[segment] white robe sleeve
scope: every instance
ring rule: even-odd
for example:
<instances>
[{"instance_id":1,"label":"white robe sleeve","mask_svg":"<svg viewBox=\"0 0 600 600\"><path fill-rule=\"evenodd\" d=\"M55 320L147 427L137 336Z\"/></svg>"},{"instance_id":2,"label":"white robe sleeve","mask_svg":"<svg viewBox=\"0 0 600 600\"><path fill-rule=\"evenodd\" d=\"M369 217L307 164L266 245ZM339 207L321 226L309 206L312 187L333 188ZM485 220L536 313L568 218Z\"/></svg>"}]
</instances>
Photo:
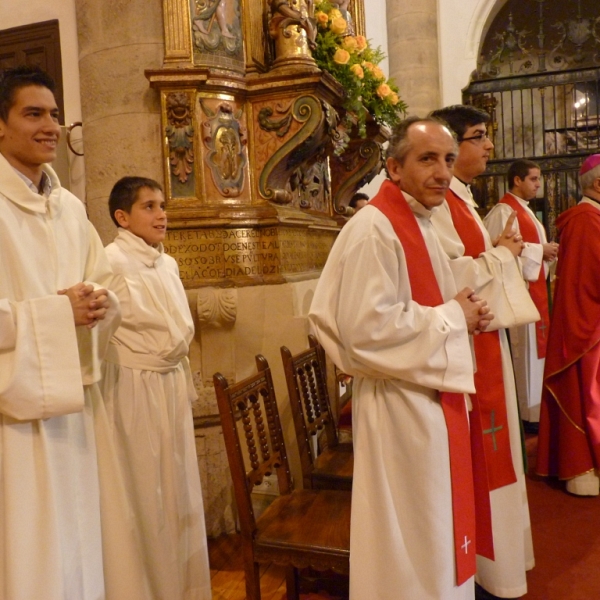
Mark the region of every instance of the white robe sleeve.
<instances>
[{"instance_id":1,"label":"white robe sleeve","mask_svg":"<svg viewBox=\"0 0 600 600\"><path fill-rule=\"evenodd\" d=\"M109 290L108 295L110 306L103 320L98 321L94 328L76 327L80 358L82 379L84 385L89 385L99 381L101 377L101 364L107 352L111 338L119 326L121 319L121 313L117 296ZM93 285L95 289L101 288L109 285L112 271L98 234L90 223L89 228L89 237L90 241L84 276L85 283Z\"/></svg>"},{"instance_id":2,"label":"white robe sleeve","mask_svg":"<svg viewBox=\"0 0 600 600\"><path fill-rule=\"evenodd\" d=\"M543 265L543 248L542 244L532 243L525 243L525 246L519 258L522 268L524 279L528 281L537 281L541 269ZM508 204L499 203L493 208L484 219L484 223L492 239L497 238L502 232L512 212L512 208ZM515 219L513 227L514 231L520 233L518 221Z\"/></svg>"},{"instance_id":3,"label":"white robe sleeve","mask_svg":"<svg viewBox=\"0 0 600 600\"><path fill-rule=\"evenodd\" d=\"M44 419L82 410L84 401L79 359L72 309L68 297L56 295L32 299L20 302L10 302L6 299L0 300L0 325L2 332L0 339L0 412L18 420Z\"/></svg>"},{"instance_id":4,"label":"white robe sleeve","mask_svg":"<svg viewBox=\"0 0 600 600\"><path fill-rule=\"evenodd\" d=\"M450 267L454 275L458 290L468 286L473 289L477 295L486 300L495 317L488 328L489 331L511 327L540 320L539 314L532 301L522 275L519 263L508 249L503 247L492 247L490 236L479 218L487 249L476 258L464 255L464 247L454 227L448 205L445 201L431 218L440 241L450 260Z\"/></svg>"},{"instance_id":5,"label":"white robe sleeve","mask_svg":"<svg viewBox=\"0 0 600 600\"><path fill-rule=\"evenodd\" d=\"M341 369L348 374L381 379L398 379L420 386L444 391L473 392L473 367L465 318L460 306L454 299L436 307L421 306L412 300L403 250L395 234L384 239L377 235L367 235L354 244L343 231L347 246L342 242L336 243L320 279L309 314L309 321L328 354Z\"/></svg>"}]
</instances>

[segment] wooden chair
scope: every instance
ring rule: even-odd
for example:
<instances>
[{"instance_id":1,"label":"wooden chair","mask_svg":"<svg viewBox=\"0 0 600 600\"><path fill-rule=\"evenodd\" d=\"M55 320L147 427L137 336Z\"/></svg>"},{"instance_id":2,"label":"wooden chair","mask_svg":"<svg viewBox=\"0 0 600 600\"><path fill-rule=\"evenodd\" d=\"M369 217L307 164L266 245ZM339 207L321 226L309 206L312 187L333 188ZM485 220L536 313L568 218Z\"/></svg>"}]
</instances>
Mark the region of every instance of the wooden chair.
<instances>
[{"instance_id":1,"label":"wooden chair","mask_svg":"<svg viewBox=\"0 0 600 600\"><path fill-rule=\"evenodd\" d=\"M294 356L286 346L281 347L281 351L299 451L302 471L304 488L351 490L353 471L353 448L351 443L339 443L326 385L325 353L314 336L309 335L309 349ZM323 430L326 437L326 446L316 457L310 440Z\"/></svg>"},{"instance_id":2,"label":"wooden chair","mask_svg":"<svg viewBox=\"0 0 600 600\"><path fill-rule=\"evenodd\" d=\"M269 367L265 358L259 354L256 358L258 374L230 386L220 372L213 376L240 522L247 595L248 600L260 600L259 563L270 562L287 566L286 580L288 600L299 599L298 580L298 569L309 567L320 572L330 570L343 574L349 574L350 508L350 493L337 490L294 490L290 474L285 446ZM255 520L250 494L254 486L261 483L264 477L274 472L277 474L280 496ZM237 428L243 429L242 436Z\"/></svg>"}]
</instances>

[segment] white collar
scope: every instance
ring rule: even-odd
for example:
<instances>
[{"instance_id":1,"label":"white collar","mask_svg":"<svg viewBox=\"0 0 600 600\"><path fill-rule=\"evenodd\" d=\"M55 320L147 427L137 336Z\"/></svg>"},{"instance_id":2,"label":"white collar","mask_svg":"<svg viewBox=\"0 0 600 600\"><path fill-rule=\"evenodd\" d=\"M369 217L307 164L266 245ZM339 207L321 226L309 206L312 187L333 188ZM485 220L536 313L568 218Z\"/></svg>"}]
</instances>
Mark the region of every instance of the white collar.
<instances>
[{"instance_id":1,"label":"white collar","mask_svg":"<svg viewBox=\"0 0 600 600\"><path fill-rule=\"evenodd\" d=\"M164 252L163 244L159 243L156 247L148 244L141 238L125 229L119 227L117 235L114 241L123 251L139 260L147 267L154 267L156 262L160 259Z\"/></svg>"},{"instance_id":2,"label":"white collar","mask_svg":"<svg viewBox=\"0 0 600 600\"><path fill-rule=\"evenodd\" d=\"M24 209L41 214L47 214L51 217L56 213L60 204L60 182L56 174L48 164L42 166L49 183L44 185L46 190L46 185L50 185L48 197L41 195L34 185L32 189L27 182L28 178L18 171L0 153L0 192L13 203Z\"/></svg>"},{"instance_id":3,"label":"white collar","mask_svg":"<svg viewBox=\"0 0 600 600\"><path fill-rule=\"evenodd\" d=\"M466 184L454 176L451 181L450 186L451 191L468 204L477 209L477 205L473 197L471 190L470 184Z\"/></svg>"},{"instance_id":4,"label":"white collar","mask_svg":"<svg viewBox=\"0 0 600 600\"><path fill-rule=\"evenodd\" d=\"M600 202L591 198L587 196L583 196L581 202L579 203L588 203L590 204L599 210L600 210Z\"/></svg>"}]
</instances>

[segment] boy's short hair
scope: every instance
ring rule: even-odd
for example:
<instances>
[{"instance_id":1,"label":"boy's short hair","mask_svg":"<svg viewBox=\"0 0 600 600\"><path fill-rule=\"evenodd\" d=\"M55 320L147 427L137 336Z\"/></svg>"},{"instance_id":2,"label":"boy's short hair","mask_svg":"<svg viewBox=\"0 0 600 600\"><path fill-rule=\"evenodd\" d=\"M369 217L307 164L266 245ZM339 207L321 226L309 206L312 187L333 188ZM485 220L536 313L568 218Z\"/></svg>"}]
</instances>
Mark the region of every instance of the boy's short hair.
<instances>
[{"instance_id":1,"label":"boy's short hair","mask_svg":"<svg viewBox=\"0 0 600 600\"><path fill-rule=\"evenodd\" d=\"M6 123L10 110L14 104L16 92L23 87L34 86L47 87L54 95L56 91L56 86L54 81L51 76L37 66L21 66L0 71L0 119Z\"/></svg>"},{"instance_id":2,"label":"boy's short hair","mask_svg":"<svg viewBox=\"0 0 600 600\"><path fill-rule=\"evenodd\" d=\"M109 198L109 210L111 218L117 227L121 227L115 217L116 210L122 210L129 214L133 205L138 198L139 189L148 188L163 192L162 186L156 181L149 178L134 176L126 176L116 182L111 191Z\"/></svg>"}]
</instances>

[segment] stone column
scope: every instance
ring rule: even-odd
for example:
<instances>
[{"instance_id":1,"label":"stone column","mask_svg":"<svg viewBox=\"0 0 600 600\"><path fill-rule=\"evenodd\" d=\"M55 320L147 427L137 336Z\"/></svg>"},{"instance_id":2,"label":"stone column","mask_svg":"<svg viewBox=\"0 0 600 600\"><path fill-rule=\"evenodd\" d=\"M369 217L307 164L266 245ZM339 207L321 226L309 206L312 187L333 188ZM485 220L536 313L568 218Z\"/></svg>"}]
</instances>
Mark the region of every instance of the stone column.
<instances>
[{"instance_id":1,"label":"stone column","mask_svg":"<svg viewBox=\"0 0 600 600\"><path fill-rule=\"evenodd\" d=\"M422 0L418 2L411 0L388 0L386 4L389 65L390 75L397 82L403 99L408 105L410 114L424 116L430 111L440 107L441 99L439 64L438 17L437 0Z\"/></svg>"},{"instance_id":2,"label":"stone column","mask_svg":"<svg viewBox=\"0 0 600 600\"><path fill-rule=\"evenodd\" d=\"M161 0L76 0L76 4L86 176L86 192L89 215L105 244L113 240L116 231L107 211L107 200L112 185L121 177L127 175L147 176L162 182L164 175L162 160L160 106L159 93L149 88L144 69L162 66L164 51Z\"/></svg>"}]
</instances>

